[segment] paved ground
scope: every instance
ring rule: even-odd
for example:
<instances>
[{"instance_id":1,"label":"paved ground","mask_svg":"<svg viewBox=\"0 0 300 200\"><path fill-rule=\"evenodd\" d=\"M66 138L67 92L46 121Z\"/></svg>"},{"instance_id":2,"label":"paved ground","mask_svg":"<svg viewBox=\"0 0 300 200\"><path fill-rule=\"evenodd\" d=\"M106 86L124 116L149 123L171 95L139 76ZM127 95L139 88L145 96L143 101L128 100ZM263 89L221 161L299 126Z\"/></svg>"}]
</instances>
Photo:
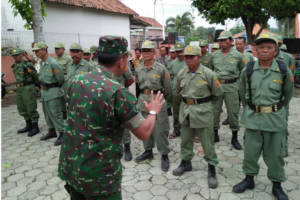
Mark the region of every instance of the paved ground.
<instances>
[{"instance_id":1,"label":"paved ground","mask_svg":"<svg viewBox=\"0 0 300 200\"><path fill-rule=\"evenodd\" d=\"M231 192L232 186L241 180L244 176L242 173L242 166L243 152L234 150L229 146L230 138L230 132L227 126L222 126L221 131L221 142L216 145L216 149L220 162L217 168L217 175L219 182L219 187L214 190L208 189L207 182L207 165L203 159L203 152L200 145L196 144L194 148L196 155L193 160L193 171L187 173L180 177L176 177L172 175L172 170L179 165L179 161L180 139L170 140L172 151L169 156L171 163L171 169L167 173L160 171L160 156L155 148L154 160L150 163L146 164L137 164L133 161L129 162L125 162L122 160L124 168L122 188L123 190L123 199L128 200L168 200L202 200L206 199L229 200L249 199L262 200L269 200L273 199L271 192L271 184L266 175L266 166L260 158L261 168L259 176L255 178L256 184L256 188L252 191L248 191L243 194L236 195ZM2 108L2 195L2 199L9 200L62 200L69 199L67 194L64 189L64 184L57 176L58 155L60 148L53 146L54 139L42 143L39 139L41 135L46 133L47 129L40 104L39 105L39 112L42 116L40 120L40 125L41 133L31 138L24 135L17 135L16 130L23 127L25 124L23 120L17 113L15 105L10 105L4 100L6 107ZM282 185L288 193L291 200L299 200L300 194L300 98L293 98L291 105L291 114L289 124L290 135L289 142L289 152L290 156L286 159L286 167L287 181ZM133 137L132 142L132 150L135 157L143 151L142 143ZM242 142L242 134L240 134L240 139Z\"/></svg>"}]
</instances>

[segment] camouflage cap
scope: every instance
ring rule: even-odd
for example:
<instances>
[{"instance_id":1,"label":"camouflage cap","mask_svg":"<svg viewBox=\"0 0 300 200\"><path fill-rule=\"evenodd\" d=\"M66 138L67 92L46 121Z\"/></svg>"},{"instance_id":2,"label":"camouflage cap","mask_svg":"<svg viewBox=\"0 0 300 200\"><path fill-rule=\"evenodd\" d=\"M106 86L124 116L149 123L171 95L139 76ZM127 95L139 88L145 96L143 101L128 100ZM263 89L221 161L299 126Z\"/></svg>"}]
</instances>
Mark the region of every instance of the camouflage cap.
<instances>
[{"instance_id":1,"label":"camouflage cap","mask_svg":"<svg viewBox=\"0 0 300 200\"><path fill-rule=\"evenodd\" d=\"M154 42L147 40L143 42L141 49L155 49L155 45Z\"/></svg>"},{"instance_id":2,"label":"camouflage cap","mask_svg":"<svg viewBox=\"0 0 300 200\"><path fill-rule=\"evenodd\" d=\"M73 43L70 47L70 50L78 50L82 51L82 49L81 45L77 43Z\"/></svg>"},{"instance_id":3,"label":"camouflage cap","mask_svg":"<svg viewBox=\"0 0 300 200\"><path fill-rule=\"evenodd\" d=\"M264 41L271 41L275 43L277 45L278 45L278 41L277 40L272 34L268 33L263 33L261 34L260 34L258 38L255 40L255 44L259 44Z\"/></svg>"},{"instance_id":4,"label":"camouflage cap","mask_svg":"<svg viewBox=\"0 0 300 200\"><path fill-rule=\"evenodd\" d=\"M92 54L96 52L98 48L96 45L94 45L90 47L90 51Z\"/></svg>"},{"instance_id":5,"label":"camouflage cap","mask_svg":"<svg viewBox=\"0 0 300 200\"><path fill-rule=\"evenodd\" d=\"M184 55L192 55L201 56L201 51L200 47L192 45L189 45L185 47L184 51Z\"/></svg>"},{"instance_id":6,"label":"camouflage cap","mask_svg":"<svg viewBox=\"0 0 300 200\"><path fill-rule=\"evenodd\" d=\"M285 44L281 44L283 45L280 47L280 51L281 50L287 51L287 46Z\"/></svg>"},{"instance_id":7,"label":"camouflage cap","mask_svg":"<svg viewBox=\"0 0 300 200\"><path fill-rule=\"evenodd\" d=\"M11 56L13 56L21 54L24 52L22 49L18 48L13 48L11 51Z\"/></svg>"},{"instance_id":8,"label":"camouflage cap","mask_svg":"<svg viewBox=\"0 0 300 200\"><path fill-rule=\"evenodd\" d=\"M201 47L209 46L208 45L208 41L206 40L200 40L199 45Z\"/></svg>"},{"instance_id":9,"label":"camouflage cap","mask_svg":"<svg viewBox=\"0 0 300 200\"><path fill-rule=\"evenodd\" d=\"M60 42L56 42L54 48L65 48L64 44Z\"/></svg>"},{"instance_id":10,"label":"camouflage cap","mask_svg":"<svg viewBox=\"0 0 300 200\"><path fill-rule=\"evenodd\" d=\"M223 39L232 38L232 35L230 31L222 31L219 36L218 39L219 40Z\"/></svg>"},{"instance_id":11,"label":"camouflage cap","mask_svg":"<svg viewBox=\"0 0 300 200\"><path fill-rule=\"evenodd\" d=\"M213 43L212 48L213 49L219 49L220 48L219 43Z\"/></svg>"},{"instance_id":12,"label":"camouflage cap","mask_svg":"<svg viewBox=\"0 0 300 200\"><path fill-rule=\"evenodd\" d=\"M88 48L84 48L83 51L84 54L91 54L90 49Z\"/></svg>"},{"instance_id":13,"label":"camouflage cap","mask_svg":"<svg viewBox=\"0 0 300 200\"><path fill-rule=\"evenodd\" d=\"M172 45L169 50L169 52L175 52L175 47L176 46Z\"/></svg>"},{"instance_id":14,"label":"camouflage cap","mask_svg":"<svg viewBox=\"0 0 300 200\"><path fill-rule=\"evenodd\" d=\"M47 49L49 47L43 42L37 42L39 43L35 43L33 48L32 51L35 51L43 49Z\"/></svg>"},{"instance_id":15,"label":"camouflage cap","mask_svg":"<svg viewBox=\"0 0 300 200\"><path fill-rule=\"evenodd\" d=\"M184 44L182 43L176 43L175 46L175 51L179 51L184 50Z\"/></svg>"},{"instance_id":16,"label":"camouflage cap","mask_svg":"<svg viewBox=\"0 0 300 200\"><path fill-rule=\"evenodd\" d=\"M125 54L128 52L127 49L128 44L127 40L124 37L114 36L109 35L107 36L100 37L99 42L99 52L103 53L112 54L116 55Z\"/></svg>"}]
</instances>

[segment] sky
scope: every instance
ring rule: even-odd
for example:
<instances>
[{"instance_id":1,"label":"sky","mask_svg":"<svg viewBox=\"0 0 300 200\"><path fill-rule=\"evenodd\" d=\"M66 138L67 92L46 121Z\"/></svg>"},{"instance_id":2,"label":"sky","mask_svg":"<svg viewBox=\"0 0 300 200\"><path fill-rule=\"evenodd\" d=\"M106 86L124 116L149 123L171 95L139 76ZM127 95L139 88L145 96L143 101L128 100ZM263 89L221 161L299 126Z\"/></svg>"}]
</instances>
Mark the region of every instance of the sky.
<instances>
[{"instance_id":1,"label":"sky","mask_svg":"<svg viewBox=\"0 0 300 200\"><path fill-rule=\"evenodd\" d=\"M170 17L175 17L182 14L187 11L191 12L194 18L194 24L196 28L200 26L205 27L216 27L216 29L225 29L229 30L230 29L238 24L243 24L241 20L227 20L225 25L217 24L209 24L201 15L200 17L197 9L191 6L191 0L156 0L155 13L155 17L157 21L164 25L167 18ZM154 0L119 0L129 7L135 11L141 16L151 17L154 18ZM276 21L272 18L269 22L271 27L276 27Z\"/></svg>"}]
</instances>

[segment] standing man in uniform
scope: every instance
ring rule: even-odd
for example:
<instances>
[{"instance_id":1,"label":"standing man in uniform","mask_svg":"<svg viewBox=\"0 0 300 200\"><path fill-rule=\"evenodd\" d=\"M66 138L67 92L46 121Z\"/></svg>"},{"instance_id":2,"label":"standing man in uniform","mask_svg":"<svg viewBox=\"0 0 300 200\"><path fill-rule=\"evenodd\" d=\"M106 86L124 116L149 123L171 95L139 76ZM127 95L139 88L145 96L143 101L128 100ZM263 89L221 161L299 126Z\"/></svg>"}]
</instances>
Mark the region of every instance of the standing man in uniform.
<instances>
[{"instance_id":1,"label":"standing man in uniform","mask_svg":"<svg viewBox=\"0 0 300 200\"><path fill-rule=\"evenodd\" d=\"M81 74L70 80L69 88L67 90L67 102L69 106L68 121L64 138L64 142L61 149L58 169L60 178L67 182L65 187L70 195L72 200L122 200L121 190L122 172L122 166L120 160L122 156L121 140L124 127L130 129L136 137L142 140L148 139L155 127L156 119L164 103L163 96L160 91L154 99L152 92L150 96L150 102L145 102L145 108L149 114L144 118L138 111L136 107L136 98L117 82L111 79L101 72L95 71L89 73ZM124 55L127 50L127 42L124 38L112 36L105 36L100 38L99 45L99 63L105 71L109 71L116 76L121 76L127 63L127 57Z\"/></svg>"},{"instance_id":2,"label":"standing man in uniform","mask_svg":"<svg viewBox=\"0 0 300 200\"><path fill-rule=\"evenodd\" d=\"M61 145L61 139L64 132L63 109L64 108L63 91L60 89L64 82L64 74L62 69L60 65L52 58L48 54L47 50L48 46L43 42L39 42L35 44L33 50L37 57L41 59L41 66L39 75L39 79L41 86L41 98L43 109L44 114L47 125L49 129L48 133L41 138L41 140L47 140L51 138L57 137L56 131L59 131L59 136L55 142L55 146Z\"/></svg>"},{"instance_id":3,"label":"standing man in uniform","mask_svg":"<svg viewBox=\"0 0 300 200\"><path fill-rule=\"evenodd\" d=\"M175 44L175 49L177 57L175 60L170 63L170 67L171 71L170 74L172 82L172 94L173 114L173 122L174 132L169 137L169 139L173 139L179 136L180 136L180 130L179 115L179 111L180 99L177 98L178 96L176 92L176 88L177 76L180 70L181 70L186 67L186 64L184 60L184 44L180 43L176 43L178 44Z\"/></svg>"},{"instance_id":4,"label":"standing man in uniform","mask_svg":"<svg viewBox=\"0 0 300 200\"><path fill-rule=\"evenodd\" d=\"M168 68L169 66L169 62L170 60L168 56L167 48L164 46L163 46L159 48L160 55L157 59L156 57L156 61L163 65L169 70ZM170 71L169 72L170 74Z\"/></svg>"},{"instance_id":5,"label":"standing man in uniform","mask_svg":"<svg viewBox=\"0 0 300 200\"><path fill-rule=\"evenodd\" d=\"M202 40L200 41L201 53L201 64L207 67L210 67L210 53L208 51L208 41L206 40Z\"/></svg>"},{"instance_id":6,"label":"standing man in uniform","mask_svg":"<svg viewBox=\"0 0 300 200\"><path fill-rule=\"evenodd\" d=\"M245 146L244 151L243 171L246 176L244 180L233 187L233 192L237 193L241 193L248 189L252 189L255 187L254 176L258 175L259 169L258 160L263 151L263 157L268 169L267 176L273 183L272 194L279 200L288 200L288 197L283 190L280 183L286 180L284 168L284 139L286 136L287 121L286 116L286 109L293 94L293 76L290 70L281 62L276 61L275 57L278 51L276 39L268 33L264 33L255 40L258 60L248 64L241 74L240 83L240 95L244 108L241 121L245 126L244 141Z\"/></svg>"},{"instance_id":7,"label":"standing man in uniform","mask_svg":"<svg viewBox=\"0 0 300 200\"><path fill-rule=\"evenodd\" d=\"M245 52L246 45L247 47L246 38L244 37L239 37L235 40L235 44L237 51L239 51L244 57L244 62L245 64L251 61L254 61L254 58L252 54L246 51Z\"/></svg>"},{"instance_id":8,"label":"standing man in uniform","mask_svg":"<svg viewBox=\"0 0 300 200\"><path fill-rule=\"evenodd\" d=\"M218 50L220 49L219 43L215 42L216 43L213 43L211 51L211 53L213 53Z\"/></svg>"},{"instance_id":9,"label":"standing man in uniform","mask_svg":"<svg viewBox=\"0 0 300 200\"><path fill-rule=\"evenodd\" d=\"M173 175L177 176L181 175L186 171L192 171L192 166L191 161L194 155L193 148L194 140L194 136L197 135L201 142L205 154L204 158L208 163L208 182L209 188L216 188L218 184L217 182L215 166L218 164L218 161L213 140L213 115L212 98L221 95L220 83L218 81L215 73L201 64L201 49L197 46L187 46L184 51L185 61L188 67L185 68L179 72L176 85L178 97L181 101L180 106L179 119L181 126L181 157L182 161L177 169L173 170Z\"/></svg>"},{"instance_id":10,"label":"standing man in uniform","mask_svg":"<svg viewBox=\"0 0 300 200\"><path fill-rule=\"evenodd\" d=\"M169 64L176 59L177 55L176 54L175 47L173 44L170 48L169 53L170 60Z\"/></svg>"},{"instance_id":11,"label":"standing man in uniform","mask_svg":"<svg viewBox=\"0 0 300 200\"><path fill-rule=\"evenodd\" d=\"M17 82L16 87L17 87L16 92L16 102L18 111L21 116L25 119L26 123L26 127L17 131L18 134L28 132L28 136L31 137L35 135L40 132L38 125L39 113L38 115L37 106L36 91L35 86L39 85L38 76L37 72L32 63L24 60L23 55L24 57L24 51L18 48L14 48L11 53L11 55L15 61L12 67L15 78Z\"/></svg>"},{"instance_id":12,"label":"standing man in uniform","mask_svg":"<svg viewBox=\"0 0 300 200\"><path fill-rule=\"evenodd\" d=\"M144 117L147 115L147 111L144 106L142 102L149 102L150 98L150 93L151 89L156 95L160 91L163 93L165 98L167 99L171 92L171 88L170 83L169 74L166 68L154 60L155 52L155 44L151 41L145 41L142 45L142 54L144 61L136 70L136 81L138 82L140 90L140 94L138 98L138 107ZM157 117L157 123L155 129L153 133L148 140L144 141L144 146L145 152L139 156L134 160L137 162L141 162L145 160L153 158L153 154L152 150L156 144L159 153L162 155L161 160L161 169L164 171L168 171L169 167L169 161L168 154L170 151L168 139L169 127L168 118L167 107L168 106L164 105L160 113Z\"/></svg>"},{"instance_id":13,"label":"standing man in uniform","mask_svg":"<svg viewBox=\"0 0 300 200\"><path fill-rule=\"evenodd\" d=\"M215 142L219 142L218 130L220 127L220 115L222 111L223 99L225 103L228 115L230 129L232 130L232 136L231 143L234 148L240 151L242 148L238 140L239 120L239 110L240 106L239 102L238 85L239 76L241 71L244 67L243 57L241 53L231 47L232 40L232 36L230 32L222 31L218 39L220 41L220 45L221 49L214 52L211 56L211 69L216 73L219 80L221 84L223 95L218 98L215 102L214 130L215 134Z\"/></svg>"},{"instance_id":14,"label":"standing man in uniform","mask_svg":"<svg viewBox=\"0 0 300 200\"><path fill-rule=\"evenodd\" d=\"M71 57L69 55L65 54L65 48L64 44L60 42L56 42L55 47L54 46L56 55L54 58L60 65L63 70L65 77L67 73L67 65L71 63L72 61Z\"/></svg>"},{"instance_id":15,"label":"standing man in uniform","mask_svg":"<svg viewBox=\"0 0 300 200\"><path fill-rule=\"evenodd\" d=\"M92 57L90 50L88 48L84 48L83 51L83 59L84 59L89 62L91 61L91 57Z\"/></svg>"}]
</instances>

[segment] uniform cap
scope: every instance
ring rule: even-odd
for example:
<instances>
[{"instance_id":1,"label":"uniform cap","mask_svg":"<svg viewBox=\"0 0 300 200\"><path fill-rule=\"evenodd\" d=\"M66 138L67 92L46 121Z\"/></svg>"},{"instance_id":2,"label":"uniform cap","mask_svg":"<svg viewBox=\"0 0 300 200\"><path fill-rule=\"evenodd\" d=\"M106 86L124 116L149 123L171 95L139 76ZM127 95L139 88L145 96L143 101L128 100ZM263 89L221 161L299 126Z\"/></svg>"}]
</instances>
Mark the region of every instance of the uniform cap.
<instances>
[{"instance_id":1,"label":"uniform cap","mask_svg":"<svg viewBox=\"0 0 300 200\"><path fill-rule=\"evenodd\" d=\"M278 41L277 40L272 34L268 33L263 33L259 35L259 36L255 41L256 44L259 44L264 41L271 41L275 43L277 45L278 45Z\"/></svg>"},{"instance_id":2,"label":"uniform cap","mask_svg":"<svg viewBox=\"0 0 300 200\"><path fill-rule=\"evenodd\" d=\"M98 48L96 45L94 45L90 47L90 51L92 54L96 52Z\"/></svg>"},{"instance_id":3,"label":"uniform cap","mask_svg":"<svg viewBox=\"0 0 300 200\"><path fill-rule=\"evenodd\" d=\"M182 43L176 43L175 46L175 51L179 51L184 50L184 44Z\"/></svg>"},{"instance_id":4,"label":"uniform cap","mask_svg":"<svg viewBox=\"0 0 300 200\"><path fill-rule=\"evenodd\" d=\"M49 47L43 42L37 42L39 43L35 43L33 48L32 51L34 51L42 49L46 49Z\"/></svg>"},{"instance_id":5,"label":"uniform cap","mask_svg":"<svg viewBox=\"0 0 300 200\"><path fill-rule=\"evenodd\" d=\"M77 43L73 43L70 47L70 50L81 50L82 52L82 48L81 45Z\"/></svg>"},{"instance_id":6,"label":"uniform cap","mask_svg":"<svg viewBox=\"0 0 300 200\"><path fill-rule=\"evenodd\" d=\"M206 40L200 40L200 45L199 43L200 47L202 47L208 46L208 41Z\"/></svg>"},{"instance_id":7,"label":"uniform cap","mask_svg":"<svg viewBox=\"0 0 300 200\"><path fill-rule=\"evenodd\" d=\"M112 54L116 55L125 54L128 52L127 49L128 44L127 40L123 37L109 35L107 36L100 37L99 42L99 52L103 53Z\"/></svg>"},{"instance_id":8,"label":"uniform cap","mask_svg":"<svg viewBox=\"0 0 300 200\"><path fill-rule=\"evenodd\" d=\"M88 48L84 48L83 51L84 54L91 54L90 49Z\"/></svg>"},{"instance_id":9,"label":"uniform cap","mask_svg":"<svg viewBox=\"0 0 300 200\"><path fill-rule=\"evenodd\" d=\"M185 47L184 51L184 55L192 55L201 56L201 51L200 47L192 45L189 45Z\"/></svg>"},{"instance_id":10,"label":"uniform cap","mask_svg":"<svg viewBox=\"0 0 300 200\"><path fill-rule=\"evenodd\" d=\"M13 48L11 52L12 57L13 56L21 54L24 52L22 49L18 48Z\"/></svg>"},{"instance_id":11,"label":"uniform cap","mask_svg":"<svg viewBox=\"0 0 300 200\"><path fill-rule=\"evenodd\" d=\"M176 46L172 45L169 50L169 52L175 52L175 47Z\"/></svg>"},{"instance_id":12,"label":"uniform cap","mask_svg":"<svg viewBox=\"0 0 300 200\"><path fill-rule=\"evenodd\" d=\"M54 49L55 48L65 48L64 44L60 42L56 42L55 45Z\"/></svg>"},{"instance_id":13,"label":"uniform cap","mask_svg":"<svg viewBox=\"0 0 300 200\"><path fill-rule=\"evenodd\" d=\"M232 36L231 32L227 31L222 31L219 36L218 39L219 40L223 39L232 38Z\"/></svg>"},{"instance_id":14,"label":"uniform cap","mask_svg":"<svg viewBox=\"0 0 300 200\"><path fill-rule=\"evenodd\" d=\"M281 48L280 46L280 50L282 50L286 51L287 50L287 46L285 44L282 44Z\"/></svg>"},{"instance_id":15,"label":"uniform cap","mask_svg":"<svg viewBox=\"0 0 300 200\"><path fill-rule=\"evenodd\" d=\"M147 40L143 42L141 49L155 49L155 45L154 42Z\"/></svg>"},{"instance_id":16,"label":"uniform cap","mask_svg":"<svg viewBox=\"0 0 300 200\"><path fill-rule=\"evenodd\" d=\"M220 48L219 43L213 43L212 48L213 49L219 49Z\"/></svg>"}]
</instances>

